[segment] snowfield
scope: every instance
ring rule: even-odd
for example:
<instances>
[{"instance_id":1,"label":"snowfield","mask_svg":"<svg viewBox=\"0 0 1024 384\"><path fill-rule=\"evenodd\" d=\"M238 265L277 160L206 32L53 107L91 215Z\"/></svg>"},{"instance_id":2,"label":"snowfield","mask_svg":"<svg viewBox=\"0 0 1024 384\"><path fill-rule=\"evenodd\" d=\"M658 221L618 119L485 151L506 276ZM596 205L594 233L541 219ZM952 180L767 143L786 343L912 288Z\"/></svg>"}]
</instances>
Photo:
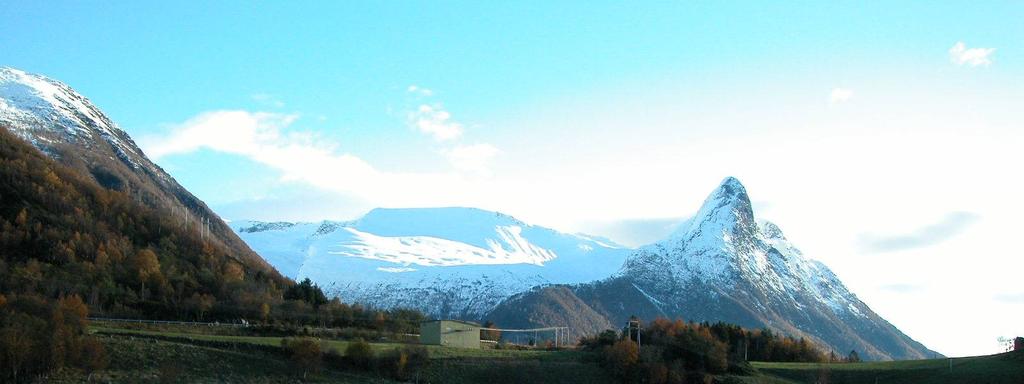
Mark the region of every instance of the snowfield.
<instances>
[{"instance_id":1,"label":"snowfield","mask_svg":"<svg viewBox=\"0 0 1024 384\"><path fill-rule=\"evenodd\" d=\"M581 283L603 278L618 272L631 250L607 240L558 232L547 228L530 225L504 214L476 209L454 207L450 208L374 209L358 220L347 222L295 223L270 223L234 220L230 225L248 244L285 275L298 279L310 278L345 301L359 301L382 307L410 305L423 309L435 316L481 316L509 296L537 285Z\"/></svg>"}]
</instances>

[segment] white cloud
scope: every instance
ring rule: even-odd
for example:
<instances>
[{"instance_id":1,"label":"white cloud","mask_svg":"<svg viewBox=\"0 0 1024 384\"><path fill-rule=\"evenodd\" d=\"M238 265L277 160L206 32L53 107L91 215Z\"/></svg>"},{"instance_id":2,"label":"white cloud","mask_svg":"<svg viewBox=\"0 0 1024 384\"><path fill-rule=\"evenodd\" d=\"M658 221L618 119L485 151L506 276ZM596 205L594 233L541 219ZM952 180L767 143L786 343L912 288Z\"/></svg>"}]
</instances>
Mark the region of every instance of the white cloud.
<instances>
[{"instance_id":1,"label":"white cloud","mask_svg":"<svg viewBox=\"0 0 1024 384\"><path fill-rule=\"evenodd\" d=\"M457 171L405 173L380 171L356 155L338 152L336 144L324 140L309 132L289 131L288 127L298 119L298 115L230 110L222 110L202 113L180 124L171 126L168 135L144 137L141 142L146 154L154 159L205 149L242 156L280 172L282 180L301 182L328 191L338 192L369 200L381 206L416 206L469 204L476 200L472 196L487 196L482 191L483 186L465 178L464 172L487 173L487 162L500 151L488 144L458 146L442 152ZM414 188L417 193L408 193Z\"/></svg>"},{"instance_id":2,"label":"white cloud","mask_svg":"<svg viewBox=\"0 0 1024 384\"><path fill-rule=\"evenodd\" d=\"M432 105L422 104L414 111L409 113L409 121L412 126L421 132L430 135L437 141L446 141L455 139L461 136L463 132L463 128L462 124L452 120L451 115L441 104L436 104Z\"/></svg>"},{"instance_id":3,"label":"white cloud","mask_svg":"<svg viewBox=\"0 0 1024 384\"><path fill-rule=\"evenodd\" d=\"M835 88L831 91L829 100L831 104L836 104L843 103L848 101L852 98L854 93L851 89L843 88Z\"/></svg>"},{"instance_id":4,"label":"white cloud","mask_svg":"<svg viewBox=\"0 0 1024 384\"><path fill-rule=\"evenodd\" d=\"M490 175L489 164L491 159L500 153L499 149L489 143L480 143L469 145L462 144L459 139L464 132L463 125L453 119L451 113L444 108L439 102L432 104L421 104L408 114L408 124L420 132L432 136L437 142L446 142L445 147L439 151L457 171L479 175ZM432 90L413 85L407 87L409 93L426 97L433 95Z\"/></svg>"},{"instance_id":5,"label":"white cloud","mask_svg":"<svg viewBox=\"0 0 1024 384\"><path fill-rule=\"evenodd\" d=\"M282 139L281 128L286 127L298 119L298 115L240 111L215 111L201 114L182 123L171 127L172 133L169 137L148 137L143 140L147 155L156 159L172 154L191 152L203 148L240 155L256 154Z\"/></svg>"},{"instance_id":6,"label":"white cloud","mask_svg":"<svg viewBox=\"0 0 1024 384\"><path fill-rule=\"evenodd\" d=\"M431 89L420 87L416 85L411 85L407 87L407 92L410 93L426 97L432 96L433 92Z\"/></svg>"},{"instance_id":7,"label":"white cloud","mask_svg":"<svg viewBox=\"0 0 1024 384\"><path fill-rule=\"evenodd\" d=\"M250 98L255 101L262 105L271 106L277 108L284 107L285 104L274 96L266 93L256 93L251 95L250 94Z\"/></svg>"},{"instance_id":8,"label":"white cloud","mask_svg":"<svg viewBox=\"0 0 1024 384\"><path fill-rule=\"evenodd\" d=\"M492 145L484 143L469 145L459 146L446 150L442 152L454 168L461 171L470 172L484 175L489 174L489 170L488 165L492 158L500 153L500 150Z\"/></svg>"},{"instance_id":9,"label":"white cloud","mask_svg":"<svg viewBox=\"0 0 1024 384\"><path fill-rule=\"evenodd\" d=\"M950 60L954 63L961 66L966 65L972 67L991 65L992 61L989 56L995 51L995 48L967 48L963 42L957 42L953 47L949 49Z\"/></svg>"}]
</instances>

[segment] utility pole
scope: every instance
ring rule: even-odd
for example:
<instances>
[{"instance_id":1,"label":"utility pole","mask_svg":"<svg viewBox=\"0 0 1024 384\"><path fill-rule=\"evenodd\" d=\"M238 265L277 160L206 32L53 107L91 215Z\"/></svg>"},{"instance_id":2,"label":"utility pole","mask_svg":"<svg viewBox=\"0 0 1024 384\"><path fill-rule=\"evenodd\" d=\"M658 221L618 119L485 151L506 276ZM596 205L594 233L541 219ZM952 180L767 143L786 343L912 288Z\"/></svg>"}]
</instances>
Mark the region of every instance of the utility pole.
<instances>
[{"instance_id":1,"label":"utility pole","mask_svg":"<svg viewBox=\"0 0 1024 384\"><path fill-rule=\"evenodd\" d=\"M627 336L631 338L634 329L635 327L637 337L636 342L637 340L638 351L641 346L641 324L639 319L635 320L630 319L627 324Z\"/></svg>"}]
</instances>

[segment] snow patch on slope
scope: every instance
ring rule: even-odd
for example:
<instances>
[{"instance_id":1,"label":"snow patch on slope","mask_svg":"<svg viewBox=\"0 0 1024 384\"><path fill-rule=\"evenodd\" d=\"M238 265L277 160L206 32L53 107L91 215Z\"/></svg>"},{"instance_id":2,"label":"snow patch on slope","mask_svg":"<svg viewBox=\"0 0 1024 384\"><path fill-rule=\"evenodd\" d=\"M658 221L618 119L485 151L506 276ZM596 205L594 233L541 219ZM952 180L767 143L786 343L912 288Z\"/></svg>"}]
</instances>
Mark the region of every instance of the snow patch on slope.
<instances>
[{"instance_id":1,"label":"snow patch on slope","mask_svg":"<svg viewBox=\"0 0 1024 384\"><path fill-rule=\"evenodd\" d=\"M461 242L427 236L398 236L394 237L380 236L350 228L343 229L352 234L352 240L341 243L342 250L329 252L336 255L367 258L405 265L439 266L507 264L527 264L540 265L557 257L553 251L534 245L521 236L522 228L517 226L498 226L493 229L499 238L486 240L489 248L485 249Z\"/></svg>"}]
</instances>

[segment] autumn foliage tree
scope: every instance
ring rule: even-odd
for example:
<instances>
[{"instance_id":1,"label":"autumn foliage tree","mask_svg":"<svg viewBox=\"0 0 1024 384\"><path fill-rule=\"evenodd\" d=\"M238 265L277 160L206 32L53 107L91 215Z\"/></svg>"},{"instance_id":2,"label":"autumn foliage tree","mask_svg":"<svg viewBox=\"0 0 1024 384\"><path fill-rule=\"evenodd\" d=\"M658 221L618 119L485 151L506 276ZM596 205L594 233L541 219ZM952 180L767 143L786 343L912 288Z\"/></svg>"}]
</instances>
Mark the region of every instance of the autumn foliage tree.
<instances>
[{"instance_id":1,"label":"autumn foliage tree","mask_svg":"<svg viewBox=\"0 0 1024 384\"><path fill-rule=\"evenodd\" d=\"M666 383L688 381L701 381L713 375L729 372L742 373L749 371L747 360L807 362L827 362L827 357L821 350L805 339L779 336L768 330L749 330L732 324L722 323L697 323L659 318L641 326L643 349L639 348L635 338L609 330L582 340L582 346L586 349L600 351L604 366L613 374L626 382ZM634 359L633 347L638 349Z\"/></svg>"},{"instance_id":2,"label":"autumn foliage tree","mask_svg":"<svg viewBox=\"0 0 1024 384\"><path fill-rule=\"evenodd\" d=\"M604 362L614 375L620 378L627 378L633 375L639 361L639 349L637 343L628 339L623 339L610 346L605 347L604 354Z\"/></svg>"},{"instance_id":3,"label":"autumn foliage tree","mask_svg":"<svg viewBox=\"0 0 1024 384\"><path fill-rule=\"evenodd\" d=\"M496 329L497 325L492 321L488 320L484 322L483 328L489 328L486 330L482 330L481 335L481 339L485 340L496 341L501 341L501 331Z\"/></svg>"},{"instance_id":4,"label":"autumn foliage tree","mask_svg":"<svg viewBox=\"0 0 1024 384\"><path fill-rule=\"evenodd\" d=\"M105 366L105 351L102 345L86 333L87 328L88 309L79 296L66 296L50 301L36 295L12 295L5 305L0 306L0 368L0 382L7 381L18 382L27 380L32 375L61 369L67 366L76 366L85 369L99 369Z\"/></svg>"},{"instance_id":5,"label":"autumn foliage tree","mask_svg":"<svg viewBox=\"0 0 1024 384\"><path fill-rule=\"evenodd\" d=\"M83 174L55 162L0 126L0 292L6 294L37 294L50 301L61 295L83 297L93 311L101 315L190 320L211 314L220 319L257 318L260 303L280 304L282 290L294 284L266 266L251 262L245 255L203 236L194 224L159 208L141 203L145 196L133 195L139 191L126 185L120 190L106 189L88 174ZM216 307L182 305L195 294L215 297Z\"/></svg>"}]
</instances>

